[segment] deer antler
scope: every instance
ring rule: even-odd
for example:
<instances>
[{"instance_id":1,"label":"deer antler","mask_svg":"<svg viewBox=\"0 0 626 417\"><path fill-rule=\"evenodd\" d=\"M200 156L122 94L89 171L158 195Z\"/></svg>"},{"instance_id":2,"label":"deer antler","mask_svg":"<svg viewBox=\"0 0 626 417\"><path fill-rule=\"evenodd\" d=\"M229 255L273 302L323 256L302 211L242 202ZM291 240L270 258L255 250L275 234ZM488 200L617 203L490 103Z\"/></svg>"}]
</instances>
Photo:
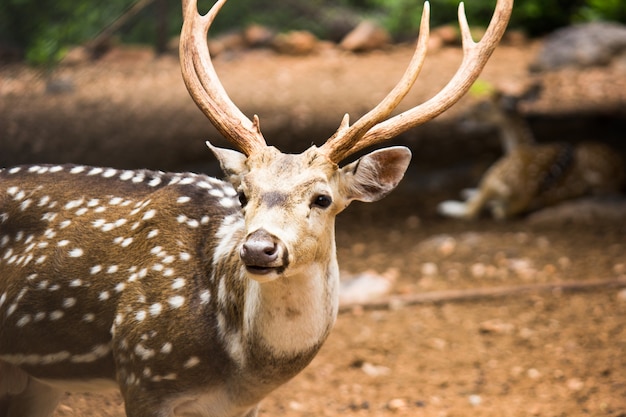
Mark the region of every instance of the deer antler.
<instances>
[{"instance_id":1,"label":"deer antler","mask_svg":"<svg viewBox=\"0 0 626 417\"><path fill-rule=\"evenodd\" d=\"M339 162L359 150L394 137L405 131L431 120L449 108L465 94L479 75L503 34L507 25L512 10L513 0L498 0L494 14L483 38L477 43L473 41L464 11L464 3L459 4L458 15L462 35L463 53L463 60L455 75L441 91L429 100L411 109L384 121L410 90L420 71L425 57L429 32L429 3L425 2L416 50L407 70L400 81L381 103L351 126L348 126L348 118L346 114L337 132L319 149L333 162Z\"/></svg>"},{"instance_id":2,"label":"deer antler","mask_svg":"<svg viewBox=\"0 0 626 417\"><path fill-rule=\"evenodd\" d=\"M235 144L244 154L249 155L255 150L265 147L266 143L260 130L259 120L257 116L253 116L253 121L246 117L231 100L219 80L212 63L207 42L207 33L214 19L226 0L218 0L206 15L199 15L197 8L197 0L183 0L183 16L184 20L180 40L180 57L182 73L185 84L191 96L201 110L209 119L222 135Z\"/></svg>"}]
</instances>

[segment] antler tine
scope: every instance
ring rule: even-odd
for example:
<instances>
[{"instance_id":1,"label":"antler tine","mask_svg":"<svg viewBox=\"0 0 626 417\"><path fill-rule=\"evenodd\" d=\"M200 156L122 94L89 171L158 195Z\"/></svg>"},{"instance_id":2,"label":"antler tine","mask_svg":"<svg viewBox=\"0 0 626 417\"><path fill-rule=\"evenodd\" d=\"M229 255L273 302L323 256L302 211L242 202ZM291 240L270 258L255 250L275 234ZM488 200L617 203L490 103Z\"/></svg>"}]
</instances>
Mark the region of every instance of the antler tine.
<instances>
[{"instance_id":1,"label":"antler tine","mask_svg":"<svg viewBox=\"0 0 626 417\"><path fill-rule=\"evenodd\" d=\"M338 131L322 148L326 150L326 154L332 161L337 162L358 151L372 145L392 138L412 128L422 124L434 118L445 111L455 103L466 93L477 78L503 35L512 11L513 0L498 0L493 16L483 38L477 43L473 41L465 14L463 2L459 4L458 15L462 36L463 50L463 60L458 70L445 87L437 94L427 101L387 120L379 123L375 123L367 129L355 129L353 138L343 135ZM352 131L345 127L339 130ZM345 143L335 143L338 141L345 141ZM422 34L420 29L420 39ZM359 121L353 127L360 123Z\"/></svg>"},{"instance_id":2,"label":"antler tine","mask_svg":"<svg viewBox=\"0 0 626 417\"><path fill-rule=\"evenodd\" d=\"M233 143L247 155L267 145L261 133L258 116L254 116L253 121L246 117L232 101L221 84L212 63L207 41L208 31L214 19L226 0L218 0L206 15L199 15L197 7L197 0L183 0L183 13L184 21L181 33L180 54L181 69L185 84L190 94L197 105L221 134Z\"/></svg>"},{"instance_id":3,"label":"antler tine","mask_svg":"<svg viewBox=\"0 0 626 417\"><path fill-rule=\"evenodd\" d=\"M418 40L415 51L407 69L400 80L385 98L373 109L363 116L354 124L350 127L348 114L345 115L339 128L336 132L320 149L329 156L332 161L339 162L346 155L350 154L352 149L363 135L375 125L388 117L411 89L421 71L428 48L430 8L429 2L425 1L422 13Z\"/></svg>"}]
</instances>

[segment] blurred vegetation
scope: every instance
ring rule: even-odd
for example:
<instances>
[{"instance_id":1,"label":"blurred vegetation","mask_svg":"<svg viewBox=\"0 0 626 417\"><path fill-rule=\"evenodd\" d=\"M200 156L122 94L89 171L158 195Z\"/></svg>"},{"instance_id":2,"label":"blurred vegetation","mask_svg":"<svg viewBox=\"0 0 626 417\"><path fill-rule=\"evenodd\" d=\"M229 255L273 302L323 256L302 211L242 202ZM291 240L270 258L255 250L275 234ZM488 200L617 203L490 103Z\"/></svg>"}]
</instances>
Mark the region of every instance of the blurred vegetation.
<instances>
[{"instance_id":1,"label":"blurred vegetation","mask_svg":"<svg viewBox=\"0 0 626 417\"><path fill-rule=\"evenodd\" d=\"M20 51L29 63L41 65L52 65L62 57L70 46L84 43L93 39L126 12L138 0L111 0L104 2L96 0L0 0L0 47ZM295 29L310 30L320 37L335 40L362 17L378 19L398 39L414 36L418 25L423 2L416 0L230 0L224 7L214 25L214 32L221 32L257 23L284 30ZM626 0L516 0L511 26L525 31L531 36L538 36L569 24L593 20L610 20L626 23ZM179 33L181 24L181 7L179 0L153 0L115 33L122 43L155 43L159 39L173 37ZM471 25L486 26L493 10L496 0L466 0L466 12ZM431 26L455 22L458 0L431 0ZM202 2L201 11L206 12L213 0Z\"/></svg>"}]
</instances>

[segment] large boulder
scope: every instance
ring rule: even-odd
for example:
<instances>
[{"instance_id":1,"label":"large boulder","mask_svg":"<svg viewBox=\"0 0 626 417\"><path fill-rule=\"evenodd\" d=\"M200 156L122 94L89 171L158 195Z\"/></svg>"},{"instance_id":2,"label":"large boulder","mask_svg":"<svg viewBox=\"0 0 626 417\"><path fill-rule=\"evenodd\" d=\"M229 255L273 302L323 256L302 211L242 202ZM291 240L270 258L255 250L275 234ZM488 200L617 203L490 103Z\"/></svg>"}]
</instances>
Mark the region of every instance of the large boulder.
<instances>
[{"instance_id":1,"label":"large boulder","mask_svg":"<svg viewBox=\"0 0 626 417\"><path fill-rule=\"evenodd\" d=\"M617 23L601 22L594 22L576 25L557 30L547 37L534 62L530 68L535 71L548 71L568 67L583 68L595 66L602 66L610 64L612 60L626 54L626 26Z\"/></svg>"}]
</instances>

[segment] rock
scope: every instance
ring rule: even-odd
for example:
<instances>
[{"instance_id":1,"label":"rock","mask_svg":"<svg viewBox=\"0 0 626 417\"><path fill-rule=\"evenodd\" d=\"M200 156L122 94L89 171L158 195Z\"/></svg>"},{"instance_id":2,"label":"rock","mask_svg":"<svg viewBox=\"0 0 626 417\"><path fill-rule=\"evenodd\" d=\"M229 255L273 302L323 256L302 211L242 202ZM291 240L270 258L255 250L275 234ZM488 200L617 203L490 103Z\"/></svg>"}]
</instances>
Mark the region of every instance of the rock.
<instances>
[{"instance_id":1,"label":"rock","mask_svg":"<svg viewBox=\"0 0 626 417\"><path fill-rule=\"evenodd\" d=\"M535 60L530 69L536 71L549 71L567 67L583 68L608 65L614 57L619 55L626 50L626 26L617 23L601 22L594 22L570 26L557 30L547 37Z\"/></svg>"},{"instance_id":2,"label":"rock","mask_svg":"<svg viewBox=\"0 0 626 417\"><path fill-rule=\"evenodd\" d=\"M51 94L64 94L73 92L75 90L75 86L74 79L70 76L55 76L48 79L46 83L46 93Z\"/></svg>"},{"instance_id":3,"label":"rock","mask_svg":"<svg viewBox=\"0 0 626 417\"><path fill-rule=\"evenodd\" d=\"M387 408L391 411L396 411L403 410L409 407L406 400L399 398L398 398L390 400L387 404Z\"/></svg>"},{"instance_id":4,"label":"rock","mask_svg":"<svg viewBox=\"0 0 626 417\"><path fill-rule=\"evenodd\" d=\"M626 199L620 196L599 196L595 197L582 198L564 202L552 207L548 207L539 211L530 214L527 218L528 224L537 225L589 224L600 222L618 223L626 221Z\"/></svg>"},{"instance_id":5,"label":"rock","mask_svg":"<svg viewBox=\"0 0 626 417\"><path fill-rule=\"evenodd\" d=\"M385 48L391 43L391 37L387 31L375 22L371 20L364 20L355 27L352 31L348 33L340 43L340 47L343 49L354 52L362 52Z\"/></svg>"},{"instance_id":6,"label":"rock","mask_svg":"<svg viewBox=\"0 0 626 417\"><path fill-rule=\"evenodd\" d=\"M385 295L389 294L398 276L398 270L391 268L381 275L371 271L364 272L355 276L342 277L340 285L340 304L356 304L378 299Z\"/></svg>"},{"instance_id":7,"label":"rock","mask_svg":"<svg viewBox=\"0 0 626 417\"><path fill-rule=\"evenodd\" d=\"M305 31L291 31L286 33L282 33L276 36L272 44L275 50L280 53L290 55L306 55L314 51L317 47L318 39L311 32Z\"/></svg>"},{"instance_id":8,"label":"rock","mask_svg":"<svg viewBox=\"0 0 626 417\"><path fill-rule=\"evenodd\" d=\"M82 46L77 46L69 49L69 50L66 54L61 61L61 65L68 66L75 66L87 63L91 60L91 54L88 49Z\"/></svg>"},{"instance_id":9,"label":"rock","mask_svg":"<svg viewBox=\"0 0 626 417\"><path fill-rule=\"evenodd\" d=\"M585 382L578 378L571 378L566 381L566 385L569 390L574 391L579 391L583 389L585 384L583 383Z\"/></svg>"},{"instance_id":10,"label":"rock","mask_svg":"<svg viewBox=\"0 0 626 417\"><path fill-rule=\"evenodd\" d=\"M275 35L274 31L264 26L256 24L252 24L245 29L243 33L243 37L247 45L254 48L261 47L265 47L271 45Z\"/></svg>"},{"instance_id":11,"label":"rock","mask_svg":"<svg viewBox=\"0 0 626 417\"><path fill-rule=\"evenodd\" d=\"M209 39L209 50L212 56L216 56L222 53L226 52L230 52L242 50L246 48L246 42L242 34L238 32L231 32L233 33L228 33Z\"/></svg>"},{"instance_id":12,"label":"rock","mask_svg":"<svg viewBox=\"0 0 626 417\"><path fill-rule=\"evenodd\" d=\"M468 402L473 406L477 406L481 405L482 401L482 397L479 395L470 395L468 398Z\"/></svg>"},{"instance_id":13,"label":"rock","mask_svg":"<svg viewBox=\"0 0 626 417\"><path fill-rule=\"evenodd\" d=\"M431 31L430 37L435 39L439 39L443 45L455 45L460 44L460 33L458 28L452 25L443 25L435 28Z\"/></svg>"},{"instance_id":14,"label":"rock","mask_svg":"<svg viewBox=\"0 0 626 417\"><path fill-rule=\"evenodd\" d=\"M513 324L504 322L498 319L491 319L480 323L479 328L480 333L487 334L487 333L496 334L511 334L515 327Z\"/></svg>"},{"instance_id":15,"label":"rock","mask_svg":"<svg viewBox=\"0 0 626 417\"><path fill-rule=\"evenodd\" d=\"M372 377L376 377L388 375L391 373L391 369L387 367L374 365L365 361L361 366L361 370L367 375Z\"/></svg>"}]
</instances>

